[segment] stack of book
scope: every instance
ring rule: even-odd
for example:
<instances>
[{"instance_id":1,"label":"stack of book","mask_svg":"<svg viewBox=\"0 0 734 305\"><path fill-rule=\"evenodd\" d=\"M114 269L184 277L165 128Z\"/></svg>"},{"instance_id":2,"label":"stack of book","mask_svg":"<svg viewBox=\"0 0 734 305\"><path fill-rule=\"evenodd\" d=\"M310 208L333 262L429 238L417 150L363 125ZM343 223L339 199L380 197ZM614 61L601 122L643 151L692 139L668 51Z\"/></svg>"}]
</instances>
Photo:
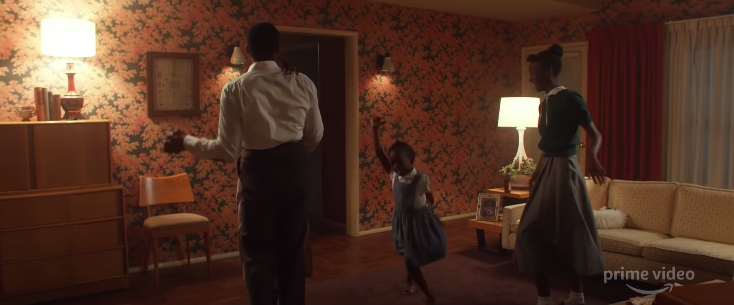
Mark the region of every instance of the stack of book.
<instances>
[{"instance_id":1,"label":"stack of book","mask_svg":"<svg viewBox=\"0 0 734 305\"><path fill-rule=\"evenodd\" d=\"M36 111L37 121L53 121L62 120L61 103L61 94L54 94L46 88L36 87L34 89L35 105Z\"/></svg>"}]
</instances>

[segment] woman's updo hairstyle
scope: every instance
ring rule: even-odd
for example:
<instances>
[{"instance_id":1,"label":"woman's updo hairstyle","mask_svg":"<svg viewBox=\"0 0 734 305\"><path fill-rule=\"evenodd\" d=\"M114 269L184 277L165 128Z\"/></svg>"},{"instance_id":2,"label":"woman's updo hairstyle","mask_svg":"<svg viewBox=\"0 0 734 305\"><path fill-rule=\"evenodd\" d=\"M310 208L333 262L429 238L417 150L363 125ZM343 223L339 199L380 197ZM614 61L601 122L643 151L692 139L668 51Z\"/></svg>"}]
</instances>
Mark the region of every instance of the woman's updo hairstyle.
<instances>
[{"instance_id":1,"label":"woman's updo hairstyle","mask_svg":"<svg viewBox=\"0 0 734 305\"><path fill-rule=\"evenodd\" d=\"M527 57L527 62L531 63L535 62L539 62L544 65L552 68L555 76L559 75L561 71L562 67L562 63L563 49L560 45L554 44L548 48L548 49L537 54L532 54Z\"/></svg>"}]
</instances>

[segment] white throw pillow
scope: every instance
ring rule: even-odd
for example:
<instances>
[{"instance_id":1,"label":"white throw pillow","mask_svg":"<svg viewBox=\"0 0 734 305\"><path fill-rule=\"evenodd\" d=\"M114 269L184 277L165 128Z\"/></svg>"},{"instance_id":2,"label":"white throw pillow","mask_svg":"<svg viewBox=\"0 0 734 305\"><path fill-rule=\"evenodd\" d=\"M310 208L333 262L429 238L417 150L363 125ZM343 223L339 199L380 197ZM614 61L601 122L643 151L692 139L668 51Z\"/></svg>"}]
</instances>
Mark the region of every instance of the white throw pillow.
<instances>
[{"instance_id":1,"label":"white throw pillow","mask_svg":"<svg viewBox=\"0 0 734 305\"><path fill-rule=\"evenodd\" d=\"M603 208L602 210L597 211L593 211L597 229L620 229L625 227L627 219L627 214L619 210Z\"/></svg>"}]
</instances>

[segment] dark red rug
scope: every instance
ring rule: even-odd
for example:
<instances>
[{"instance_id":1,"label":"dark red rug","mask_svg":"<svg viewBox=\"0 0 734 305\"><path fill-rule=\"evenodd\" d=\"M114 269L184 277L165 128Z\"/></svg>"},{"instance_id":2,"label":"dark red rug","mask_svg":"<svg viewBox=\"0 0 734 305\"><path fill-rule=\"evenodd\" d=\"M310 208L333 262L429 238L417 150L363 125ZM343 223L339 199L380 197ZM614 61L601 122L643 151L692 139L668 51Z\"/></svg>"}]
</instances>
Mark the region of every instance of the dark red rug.
<instances>
[{"instance_id":1,"label":"dark red rug","mask_svg":"<svg viewBox=\"0 0 734 305\"><path fill-rule=\"evenodd\" d=\"M532 305L537 303L536 291L531 276L520 274L512 263L510 256L501 257L478 251L469 251L464 253L450 253L446 259L425 267L423 271L433 292L436 296L439 305ZM420 290L411 296L400 295L404 288L406 274L403 265L348 277L343 277L307 285L307 305L341 305L424 304L424 298ZM637 295L622 283L603 283L601 276L585 280L585 300L587 305L607 305L625 300ZM565 285L566 279L554 279L552 283L552 295L557 304L561 302L568 296L568 289Z\"/></svg>"}]
</instances>

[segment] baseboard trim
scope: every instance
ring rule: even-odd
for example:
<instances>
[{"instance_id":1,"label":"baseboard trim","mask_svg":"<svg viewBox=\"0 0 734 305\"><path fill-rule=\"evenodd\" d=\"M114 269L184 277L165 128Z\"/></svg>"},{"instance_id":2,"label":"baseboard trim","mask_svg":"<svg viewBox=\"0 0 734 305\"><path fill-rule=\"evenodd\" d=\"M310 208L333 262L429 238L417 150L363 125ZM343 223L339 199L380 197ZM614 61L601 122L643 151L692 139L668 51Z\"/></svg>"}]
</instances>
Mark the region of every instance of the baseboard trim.
<instances>
[{"instance_id":1,"label":"baseboard trim","mask_svg":"<svg viewBox=\"0 0 734 305\"><path fill-rule=\"evenodd\" d=\"M386 227L378 228L375 229L371 229L359 232L359 236L371 235L372 234L378 233L387 232L392 230L392 227L390 226Z\"/></svg>"},{"instance_id":2,"label":"baseboard trim","mask_svg":"<svg viewBox=\"0 0 734 305\"><path fill-rule=\"evenodd\" d=\"M359 232L359 236L369 235L377 233L387 232L392 230L392 229L391 225L387 227L378 228L374 229L371 229ZM472 213L468 213L443 217L439 220L443 221L447 221L465 218L472 217L476 215L476 212L470 212Z\"/></svg>"},{"instance_id":3,"label":"baseboard trim","mask_svg":"<svg viewBox=\"0 0 734 305\"><path fill-rule=\"evenodd\" d=\"M182 266L187 265L187 260L179 260L177 261L159 263L158 266L159 269ZM212 261L217 260L228 259L236 257L239 257L239 252L229 252L210 256ZM206 262L206 257L198 257L190 259L192 264ZM142 267L133 267L128 269L128 274L138 273L142 271ZM148 271L151 271L155 268L152 264L148 266Z\"/></svg>"}]
</instances>

